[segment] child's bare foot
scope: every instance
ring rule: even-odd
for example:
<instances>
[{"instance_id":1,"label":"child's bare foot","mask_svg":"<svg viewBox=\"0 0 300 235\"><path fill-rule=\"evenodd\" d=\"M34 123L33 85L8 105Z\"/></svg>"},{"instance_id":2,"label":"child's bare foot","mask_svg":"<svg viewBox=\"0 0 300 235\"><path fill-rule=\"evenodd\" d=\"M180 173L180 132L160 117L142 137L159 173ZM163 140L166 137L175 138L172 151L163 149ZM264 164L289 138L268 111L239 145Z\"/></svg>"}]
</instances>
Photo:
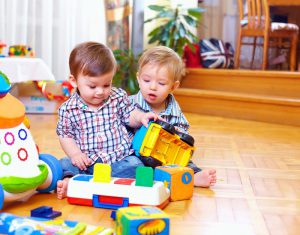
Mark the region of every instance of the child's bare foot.
<instances>
[{"instance_id":1,"label":"child's bare foot","mask_svg":"<svg viewBox=\"0 0 300 235\"><path fill-rule=\"evenodd\" d=\"M60 199L64 199L67 195L67 191L69 180L69 178L64 178L63 180L59 180L57 183L57 198Z\"/></svg>"},{"instance_id":2,"label":"child's bare foot","mask_svg":"<svg viewBox=\"0 0 300 235\"><path fill-rule=\"evenodd\" d=\"M216 182L216 170L214 169L203 169L203 170L199 172L194 175L194 186L203 187L207 188L208 187L213 186Z\"/></svg>"}]
</instances>

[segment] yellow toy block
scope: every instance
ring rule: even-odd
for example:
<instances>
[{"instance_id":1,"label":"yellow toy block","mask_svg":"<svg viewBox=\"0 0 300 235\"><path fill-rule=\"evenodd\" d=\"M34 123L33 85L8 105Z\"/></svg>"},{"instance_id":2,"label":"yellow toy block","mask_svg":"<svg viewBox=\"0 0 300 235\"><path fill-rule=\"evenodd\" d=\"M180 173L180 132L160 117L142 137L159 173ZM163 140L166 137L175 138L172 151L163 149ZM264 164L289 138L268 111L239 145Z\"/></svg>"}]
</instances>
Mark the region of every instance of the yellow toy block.
<instances>
[{"instance_id":1,"label":"yellow toy block","mask_svg":"<svg viewBox=\"0 0 300 235\"><path fill-rule=\"evenodd\" d=\"M169 188L170 192L170 197L171 201L185 200L191 198L193 194L194 184L194 174L193 170L187 167L183 167L175 165L168 165L164 166L160 166L156 168L155 167L154 179L155 181L159 181L164 182L167 187Z\"/></svg>"},{"instance_id":2,"label":"yellow toy block","mask_svg":"<svg viewBox=\"0 0 300 235\"><path fill-rule=\"evenodd\" d=\"M169 235L169 219L167 214L158 208L149 206L143 206L139 207L138 206L134 207L124 207L117 210L116 215L116 235L131 235L152 234Z\"/></svg>"},{"instance_id":3,"label":"yellow toy block","mask_svg":"<svg viewBox=\"0 0 300 235\"><path fill-rule=\"evenodd\" d=\"M94 167L93 181L95 182L110 183L111 179L111 165L107 164L100 163L96 163Z\"/></svg>"}]
</instances>

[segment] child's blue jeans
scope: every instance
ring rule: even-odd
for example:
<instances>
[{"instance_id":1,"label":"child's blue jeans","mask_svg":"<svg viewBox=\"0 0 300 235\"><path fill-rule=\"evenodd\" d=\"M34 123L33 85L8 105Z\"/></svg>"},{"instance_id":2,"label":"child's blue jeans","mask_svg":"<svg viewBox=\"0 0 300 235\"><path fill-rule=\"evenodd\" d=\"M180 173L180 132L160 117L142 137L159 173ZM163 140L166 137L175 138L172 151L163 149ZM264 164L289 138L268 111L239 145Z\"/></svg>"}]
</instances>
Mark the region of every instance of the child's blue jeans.
<instances>
[{"instance_id":1,"label":"child's blue jeans","mask_svg":"<svg viewBox=\"0 0 300 235\"><path fill-rule=\"evenodd\" d=\"M188 163L187 167L191 168L194 172L195 175L197 173L203 170L197 166L191 159Z\"/></svg>"},{"instance_id":2,"label":"child's blue jeans","mask_svg":"<svg viewBox=\"0 0 300 235\"><path fill-rule=\"evenodd\" d=\"M112 173L111 175L112 177L129 178L135 178L136 168L139 166L144 166L144 165L139 158L133 155L126 157L119 161L115 162L111 164ZM63 178L67 177L71 177L78 174L87 174L92 175L94 171L94 165L97 163L102 163L102 161L99 157L97 160L94 164L88 167L87 166L87 170L81 170L77 167L73 165L70 158L69 157L65 157L59 160L63 170Z\"/></svg>"}]
</instances>

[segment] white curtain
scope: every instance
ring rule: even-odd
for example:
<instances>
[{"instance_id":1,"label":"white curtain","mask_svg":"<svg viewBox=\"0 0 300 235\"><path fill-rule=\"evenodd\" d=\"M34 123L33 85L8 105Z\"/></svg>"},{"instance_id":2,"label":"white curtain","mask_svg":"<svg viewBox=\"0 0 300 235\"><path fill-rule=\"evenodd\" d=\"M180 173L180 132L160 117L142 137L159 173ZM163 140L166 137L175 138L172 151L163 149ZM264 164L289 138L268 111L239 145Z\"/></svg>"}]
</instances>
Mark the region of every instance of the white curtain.
<instances>
[{"instance_id":1,"label":"white curtain","mask_svg":"<svg viewBox=\"0 0 300 235\"><path fill-rule=\"evenodd\" d=\"M51 70L57 80L63 80L67 79L69 74L68 61L69 53L75 45L82 42L91 40L106 43L106 31L105 8L103 0L0 0L0 40L9 45L21 44L30 46L34 49L36 56L44 60Z\"/></svg>"}]
</instances>

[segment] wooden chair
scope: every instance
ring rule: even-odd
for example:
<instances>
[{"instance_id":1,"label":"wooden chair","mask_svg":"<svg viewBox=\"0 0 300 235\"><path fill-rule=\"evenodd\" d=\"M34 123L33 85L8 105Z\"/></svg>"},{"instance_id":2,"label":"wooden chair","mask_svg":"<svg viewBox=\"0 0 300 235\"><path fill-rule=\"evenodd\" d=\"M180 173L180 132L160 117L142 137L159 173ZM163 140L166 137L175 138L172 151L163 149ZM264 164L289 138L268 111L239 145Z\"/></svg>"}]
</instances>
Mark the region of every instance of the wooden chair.
<instances>
[{"instance_id":1,"label":"wooden chair","mask_svg":"<svg viewBox=\"0 0 300 235\"><path fill-rule=\"evenodd\" d=\"M298 34L299 30L298 26L294 24L284 23L270 23L270 9L268 4L268 0L246 0L246 4L243 3L243 0L238 0L240 20L239 36L238 37L235 58L235 68L239 68L240 64L241 45L252 45L253 47L252 53L251 68L253 67L253 63L255 54L255 50L257 45L263 46L263 52L262 69L266 71L268 64L268 50L270 47L285 48L289 48L290 59L289 60L289 66L291 71L295 71L296 67L296 54L297 50ZM243 37L248 37L253 38L253 42L243 42ZM258 44L257 40L260 36L263 39L263 43Z\"/></svg>"}]
</instances>

